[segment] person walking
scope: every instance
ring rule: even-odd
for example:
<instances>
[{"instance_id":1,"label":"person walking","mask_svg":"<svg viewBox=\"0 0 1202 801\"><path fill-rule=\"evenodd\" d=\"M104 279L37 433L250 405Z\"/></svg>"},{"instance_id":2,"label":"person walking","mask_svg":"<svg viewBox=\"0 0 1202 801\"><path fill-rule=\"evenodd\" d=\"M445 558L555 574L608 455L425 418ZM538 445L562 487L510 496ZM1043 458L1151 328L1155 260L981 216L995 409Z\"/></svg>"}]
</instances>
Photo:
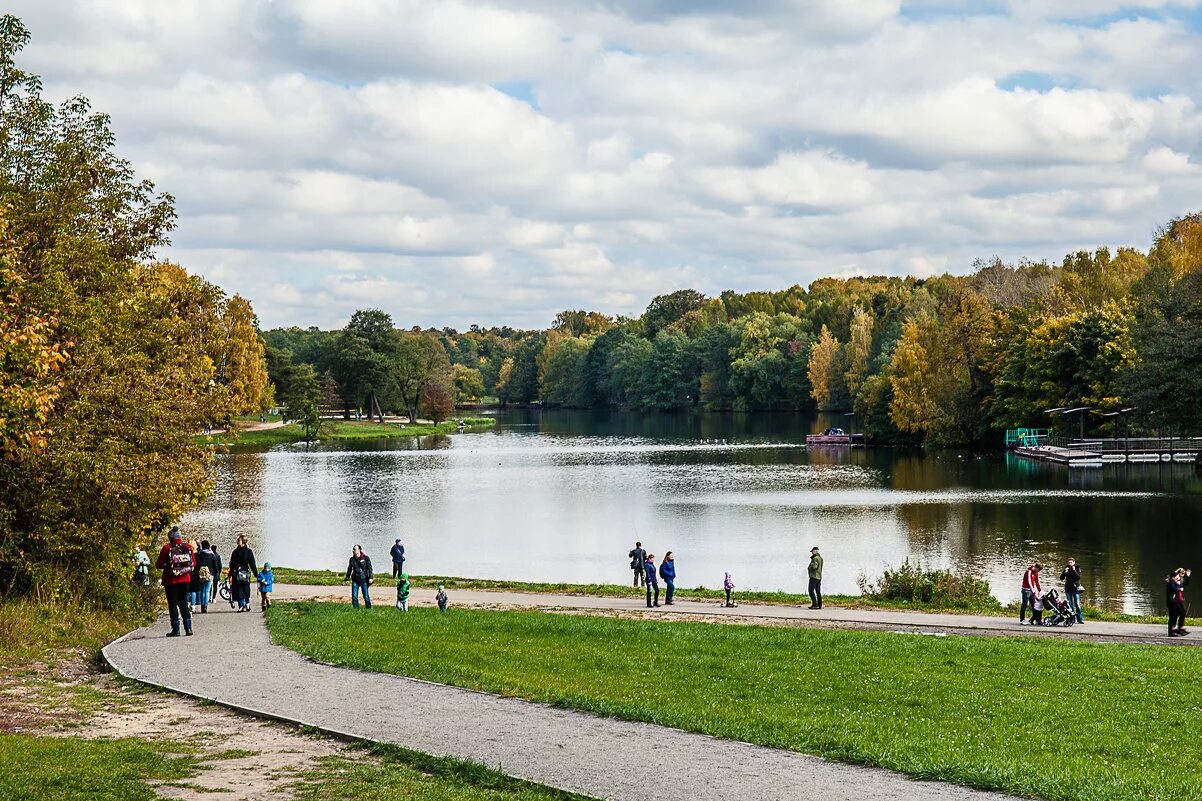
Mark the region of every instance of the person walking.
<instances>
[{"instance_id":1,"label":"person walking","mask_svg":"<svg viewBox=\"0 0 1202 801\"><path fill-rule=\"evenodd\" d=\"M207 608L211 599L212 585L219 574L219 566L210 544L207 540L202 540L197 555L198 566L196 573L199 584L192 585L197 587L193 592L192 603L200 608L201 613L207 613Z\"/></svg>"},{"instance_id":2,"label":"person walking","mask_svg":"<svg viewBox=\"0 0 1202 801\"><path fill-rule=\"evenodd\" d=\"M725 594L725 607L732 608L736 606L732 599L732 593L736 586L730 573L726 571L723 583L723 587Z\"/></svg>"},{"instance_id":3,"label":"person walking","mask_svg":"<svg viewBox=\"0 0 1202 801\"><path fill-rule=\"evenodd\" d=\"M1060 576L1064 584L1065 597L1075 615L1078 624L1083 624L1083 614L1081 602L1081 586L1082 572L1080 567L1076 564L1074 559L1069 558Z\"/></svg>"},{"instance_id":4,"label":"person walking","mask_svg":"<svg viewBox=\"0 0 1202 801\"><path fill-rule=\"evenodd\" d=\"M202 582L200 577L201 567L199 556L200 547L198 542L192 538L184 541L187 546L193 553L196 558L196 566L192 573L190 578L187 599L190 611L194 612L199 605L197 598Z\"/></svg>"},{"instance_id":5,"label":"person walking","mask_svg":"<svg viewBox=\"0 0 1202 801\"><path fill-rule=\"evenodd\" d=\"M1026 612L1029 607L1032 611L1032 619L1034 619L1035 605L1035 598L1041 598L1043 594L1040 580L1041 564L1037 562L1027 568L1024 574L1022 582L1022 600L1020 610L1020 625L1029 625L1026 619Z\"/></svg>"},{"instance_id":6,"label":"person walking","mask_svg":"<svg viewBox=\"0 0 1202 801\"><path fill-rule=\"evenodd\" d=\"M257 572L255 557L253 552L247 544L247 538L243 535L239 535L237 539L237 546L231 554L229 565L229 580L233 597L238 606L238 612L250 611L250 585Z\"/></svg>"},{"instance_id":7,"label":"person walking","mask_svg":"<svg viewBox=\"0 0 1202 801\"><path fill-rule=\"evenodd\" d=\"M363 551L361 545L355 544L343 581L352 581L352 604L354 608L359 608L358 595L362 593L365 606L370 609L372 605L369 592L369 588L373 580L373 571L371 561Z\"/></svg>"},{"instance_id":8,"label":"person walking","mask_svg":"<svg viewBox=\"0 0 1202 801\"><path fill-rule=\"evenodd\" d=\"M646 591L646 604L648 608L659 607L659 588L653 554L647 554L644 563L644 576ZM654 590L654 605L652 594Z\"/></svg>"},{"instance_id":9,"label":"person walking","mask_svg":"<svg viewBox=\"0 0 1202 801\"><path fill-rule=\"evenodd\" d=\"M274 584L274 576L271 564L269 562L265 562L262 570L258 573L257 577L261 603L261 611L266 611L271 605L270 595L273 590Z\"/></svg>"},{"instance_id":10,"label":"person walking","mask_svg":"<svg viewBox=\"0 0 1202 801\"><path fill-rule=\"evenodd\" d=\"M139 545L134 552L133 557L135 568L133 576L133 582L141 586L149 586L150 582L149 577L149 572L151 564L149 556L143 548Z\"/></svg>"},{"instance_id":11,"label":"person walking","mask_svg":"<svg viewBox=\"0 0 1202 801\"><path fill-rule=\"evenodd\" d=\"M445 613L447 611L448 601L448 595L443 584L439 583L436 595L436 602L441 613Z\"/></svg>"},{"instance_id":12,"label":"person walking","mask_svg":"<svg viewBox=\"0 0 1202 801\"><path fill-rule=\"evenodd\" d=\"M211 585L209 602L211 603L215 601L219 590L220 578L222 574L223 562L220 556L217 546L214 544L210 546L211 558L213 566L213 580Z\"/></svg>"},{"instance_id":13,"label":"person walking","mask_svg":"<svg viewBox=\"0 0 1202 801\"><path fill-rule=\"evenodd\" d=\"M173 526L168 535L168 542L162 547L155 566L162 570L162 582L168 603L171 627L168 637L179 637L182 619L184 633L188 636L193 636L191 611L188 602L188 595L191 578L196 566L196 556L184 541L178 527Z\"/></svg>"},{"instance_id":14,"label":"person walking","mask_svg":"<svg viewBox=\"0 0 1202 801\"><path fill-rule=\"evenodd\" d=\"M1179 568L1166 578L1166 599L1168 607L1168 636L1173 637L1185 636L1189 633L1184 627L1186 613L1184 597L1184 588L1188 585L1192 571L1184 568Z\"/></svg>"},{"instance_id":15,"label":"person walking","mask_svg":"<svg viewBox=\"0 0 1202 801\"><path fill-rule=\"evenodd\" d=\"M674 605L674 594L675 588L674 584L676 575L673 552L667 551L661 563L659 570L659 574L665 583L665 605Z\"/></svg>"},{"instance_id":16,"label":"person walking","mask_svg":"<svg viewBox=\"0 0 1202 801\"><path fill-rule=\"evenodd\" d=\"M630 565L634 575L633 587L638 587L641 581L645 581L645 562L647 558L647 551L642 547L641 542L636 542L635 548L630 551L628 555L631 560Z\"/></svg>"},{"instance_id":17,"label":"person walking","mask_svg":"<svg viewBox=\"0 0 1202 801\"><path fill-rule=\"evenodd\" d=\"M392 562L392 578L396 580L404 571L405 549L398 537L395 541L390 551Z\"/></svg>"},{"instance_id":18,"label":"person walking","mask_svg":"<svg viewBox=\"0 0 1202 801\"><path fill-rule=\"evenodd\" d=\"M821 585L823 574L823 558L819 552L819 548L815 546L811 550L810 562L807 569L808 577L808 591L811 601L810 609L822 609L822 598Z\"/></svg>"}]
</instances>

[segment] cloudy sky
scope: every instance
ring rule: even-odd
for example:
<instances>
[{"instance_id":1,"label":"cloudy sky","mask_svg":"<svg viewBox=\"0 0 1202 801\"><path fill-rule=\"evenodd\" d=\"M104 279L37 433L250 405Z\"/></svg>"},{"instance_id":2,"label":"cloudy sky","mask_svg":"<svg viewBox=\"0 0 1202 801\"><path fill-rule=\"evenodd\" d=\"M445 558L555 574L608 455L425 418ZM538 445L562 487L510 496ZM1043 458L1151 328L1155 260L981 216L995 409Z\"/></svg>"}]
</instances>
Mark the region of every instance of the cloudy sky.
<instances>
[{"instance_id":1,"label":"cloudy sky","mask_svg":"<svg viewBox=\"0 0 1202 801\"><path fill-rule=\"evenodd\" d=\"M78 0L18 0L7 4L33 30L24 65L42 75L53 99L81 92L113 117L122 154L177 199L181 222L166 256L253 300L263 325L341 325L356 307L383 307L401 325L507 324L542 327L564 307L635 314L656 294L688 285L703 291L775 289L829 275L965 272L976 257L1059 259L1068 251L1102 244L1146 247L1158 224L1202 205L1202 13L1199 0L1007 0L742 0L522 1L495 4L413 0Z\"/></svg>"}]
</instances>

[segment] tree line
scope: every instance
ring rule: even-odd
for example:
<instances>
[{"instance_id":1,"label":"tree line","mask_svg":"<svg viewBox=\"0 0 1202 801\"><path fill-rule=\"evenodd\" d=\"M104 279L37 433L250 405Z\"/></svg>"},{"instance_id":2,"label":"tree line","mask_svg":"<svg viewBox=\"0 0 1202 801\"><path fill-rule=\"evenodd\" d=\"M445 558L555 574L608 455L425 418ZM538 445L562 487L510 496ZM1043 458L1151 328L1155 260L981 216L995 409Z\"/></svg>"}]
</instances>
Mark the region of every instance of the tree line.
<instances>
[{"instance_id":1,"label":"tree line","mask_svg":"<svg viewBox=\"0 0 1202 801\"><path fill-rule=\"evenodd\" d=\"M725 292L714 298L688 288L654 298L640 317L629 318L582 310L560 312L545 331L497 328L397 330L383 311L361 310L342 331L290 328L265 332L273 382L286 387L286 371L302 364L327 377L348 407L364 405L373 393L412 411L423 386L438 385L441 397L463 404L491 398L502 404L540 404L570 408L618 407L640 411L854 411L871 443L999 444L1003 429L1065 425L1045 411L1059 407L1093 407L1085 419L1086 433L1111 434L1140 429L1202 434L1202 283L1202 214L1189 214L1165 224L1146 253L1128 248L1068 254L1060 264L979 262L964 276L827 278L777 291ZM1136 409L1126 418L1101 416L1132 406Z\"/></svg>"},{"instance_id":2,"label":"tree line","mask_svg":"<svg viewBox=\"0 0 1202 801\"><path fill-rule=\"evenodd\" d=\"M206 495L211 485L211 453L194 439L200 428L265 408L271 401L264 351L251 304L170 263L155 261L153 251L165 243L175 218L173 198L136 176L130 164L117 156L108 117L93 110L85 98L75 97L56 107L42 99L39 78L19 69L15 58L31 38L19 18L0 17L0 596L32 596L41 600L88 599L110 606L129 601L130 555L135 544L144 543Z\"/></svg>"}]
</instances>

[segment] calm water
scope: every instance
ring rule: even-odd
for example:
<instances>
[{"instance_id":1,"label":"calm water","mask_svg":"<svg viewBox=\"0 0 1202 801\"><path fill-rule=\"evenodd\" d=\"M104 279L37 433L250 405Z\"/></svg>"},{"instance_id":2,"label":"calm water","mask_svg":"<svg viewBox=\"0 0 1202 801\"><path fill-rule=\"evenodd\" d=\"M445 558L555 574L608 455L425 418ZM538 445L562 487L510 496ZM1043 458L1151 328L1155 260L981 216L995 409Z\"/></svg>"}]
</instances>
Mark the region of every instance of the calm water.
<instances>
[{"instance_id":1,"label":"calm water","mask_svg":"<svg viewBox=\"0 0 1202 801\"><path fill-rule=\"evenodd\" d=\"M211 499L184 521L190 535L217 541L227 554L237 533L246 533L258 558L293 567L343 569L353 543L362 543L379 570L387 568L392 540L402 536L412 573L569 582L625 582L630 576L626 555L637 538L654 554L674 550L681 586L719 586L727 569L741 588L804 592L809 547L820 545L826 560L824 589L833 593L857 593L857 578L909 558L933 566L954 566L987 579L1000 600L1016 598L1022 569L1036 558L1058 570L1070 555L1084 565L1087 597L1114 608L1145 612L1163 606L1163 575L1177 565L1202 567L1202 480L1190 465L1117 465L1086 471L1033 463L1006 454L882 449L804 449L804 435L832 424L849 428L844 418L827 420L784 415L639 416L620 413L504 412L493 432L401 443L280 448L221 457L219 487Z\"/></svg>"}]
</instances>

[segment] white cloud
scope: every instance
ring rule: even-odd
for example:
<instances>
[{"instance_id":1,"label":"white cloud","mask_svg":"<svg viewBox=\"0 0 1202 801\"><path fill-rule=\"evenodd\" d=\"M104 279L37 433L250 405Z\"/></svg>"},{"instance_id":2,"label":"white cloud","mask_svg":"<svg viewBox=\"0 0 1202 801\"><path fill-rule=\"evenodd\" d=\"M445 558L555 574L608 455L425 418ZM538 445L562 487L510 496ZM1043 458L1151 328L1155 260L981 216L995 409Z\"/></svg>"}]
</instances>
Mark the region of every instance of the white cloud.
<instances>
[{"instance_id":1,"label":"white cloud","mask_svg":"<svg viewBox=\"0 0 1202 801\"><path fill-rule=\"evenodd\" d=\"M83 93L112 115L121 153L178 199L181 221L168 256L251 298L264 324L341 325L360 305L385 307L400 324L545 324L563 307L636 314L652 295L687 285L706 291L781 287L830 274L963 272L979 257L1058 259L1066 252L1105 244L1144 247L1158 224L1196 207L1202 194L1202 37L1190 15L1200 0L1089 1L821 0L701 0L438 2L432 0L298 1L14 0L35 38L21 62L42 75L51 98Z\"/></svg>"}]
</instances>

